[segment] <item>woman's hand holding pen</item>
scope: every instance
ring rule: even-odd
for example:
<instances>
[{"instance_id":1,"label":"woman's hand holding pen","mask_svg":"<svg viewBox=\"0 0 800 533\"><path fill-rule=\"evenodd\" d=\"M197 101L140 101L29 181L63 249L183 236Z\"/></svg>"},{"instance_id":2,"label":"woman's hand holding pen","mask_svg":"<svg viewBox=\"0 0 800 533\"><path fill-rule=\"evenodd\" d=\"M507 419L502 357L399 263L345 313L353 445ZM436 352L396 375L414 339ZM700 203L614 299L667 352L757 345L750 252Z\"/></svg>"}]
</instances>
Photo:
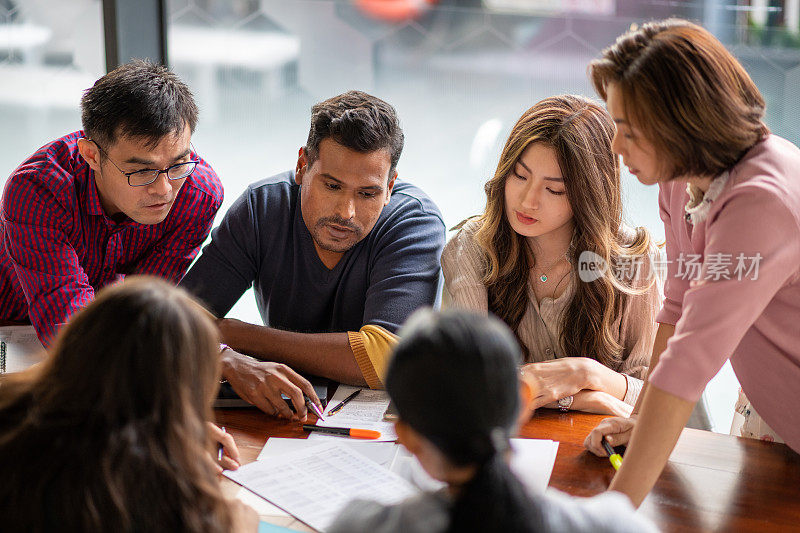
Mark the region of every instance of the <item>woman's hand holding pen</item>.
<instances>
[{"instance_id":1,"label":"woman's hand holding pen","mask_svg":"<svg viewBox=\"0 0 800 533\"><path fill-rule=\"evenodd\" d=\"M222 448L222 453L218 456L214 457L219 474L224 470L236 470L240 465L240 457L238 449L232 436L211 422L207 422L207 426L212 442L218 443Z\"/></svg>"},{"instance_id":2,"label":"woman's hand holding pen","mask_svg":"<svg viewBox=\"0 0 800 533\"><path fill-rule=\"evenodd\" d=\"M596 455L605 458L607 454L602 444L603 437L605 437L609 444L614 447L622 445L626 445L629 441L637 420L637 415L632 415L628 418L620 417L614 417L605 419L601 422L589 433L584 442L584 447Z\"/></svg>"}]
</instances>

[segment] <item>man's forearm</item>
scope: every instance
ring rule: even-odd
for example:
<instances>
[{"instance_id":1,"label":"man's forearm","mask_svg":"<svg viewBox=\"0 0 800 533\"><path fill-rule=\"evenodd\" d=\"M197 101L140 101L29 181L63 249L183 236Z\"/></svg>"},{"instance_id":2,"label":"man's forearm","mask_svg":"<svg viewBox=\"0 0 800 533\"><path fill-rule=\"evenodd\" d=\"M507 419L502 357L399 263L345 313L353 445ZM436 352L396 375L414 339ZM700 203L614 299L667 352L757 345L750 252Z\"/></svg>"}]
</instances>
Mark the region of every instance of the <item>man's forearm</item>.
<instances>
[{"instance_id":1,"label":"man's forearm","mask_svg":"<svg viewBox=\"0 0 800 533\"><path fill-rule=\"evenodd\" d=\"M609 489L624 493L630 498L634 505L638 507L657 481L694 407L694 403L668 393L651 384L642 394L643 399L641 409L620 469L613 479Z\"/></svg>"},{"instance_id":2,"label":"man's forearm","mask_svg":"<svg viewBox=\"0 0 800 533\"><path fill-rule=\"evenodd\" d=\"M231 319L221 319L218 324L224 341L237 351L263 359L283 363L298 371L329 378L342 383L364 386L366 382L356 360L349 343L347 332L325 333L297 333L247 323Z\"/></svg>"}]
</instances>

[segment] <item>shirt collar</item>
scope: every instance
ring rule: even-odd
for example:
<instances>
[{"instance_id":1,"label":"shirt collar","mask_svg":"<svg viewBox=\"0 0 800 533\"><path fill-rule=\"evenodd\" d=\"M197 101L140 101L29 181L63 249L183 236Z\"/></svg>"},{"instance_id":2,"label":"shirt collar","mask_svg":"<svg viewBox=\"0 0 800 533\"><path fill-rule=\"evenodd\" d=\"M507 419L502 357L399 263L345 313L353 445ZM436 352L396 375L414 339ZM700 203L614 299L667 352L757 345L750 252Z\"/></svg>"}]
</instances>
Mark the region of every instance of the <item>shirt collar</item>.
<instances>
[{"instance_id":1,"label":"shirt collar","mask_svg":"<svg viewBox=\"0 0 800 533\"><path fill-rule=\"evenodd\" d=\"M685 207L685 217L687 222L693 225L699 224L705 221L710 211L712 205L722 192L730 177L730 172L726 170L712 181L708 189L703 196L702 200L692 205L691 200ZM690 184L687 184L687 189L691 198Z\"/></svg>"},{"instance_id":2,"label":"shirt collar","mask_svg":"<svg viewBox=\"0 0 800 533\"><path fill-rule=\"evenodd\" d=\"M95 179L95 172L89 168L89 175L87 197L87 214L89 215L102 216L107 225L120 228L127 225L136 224L136 222L126 216L122 222L116 222L105 213L100 200Z\"/></svg>"}]
</instances>

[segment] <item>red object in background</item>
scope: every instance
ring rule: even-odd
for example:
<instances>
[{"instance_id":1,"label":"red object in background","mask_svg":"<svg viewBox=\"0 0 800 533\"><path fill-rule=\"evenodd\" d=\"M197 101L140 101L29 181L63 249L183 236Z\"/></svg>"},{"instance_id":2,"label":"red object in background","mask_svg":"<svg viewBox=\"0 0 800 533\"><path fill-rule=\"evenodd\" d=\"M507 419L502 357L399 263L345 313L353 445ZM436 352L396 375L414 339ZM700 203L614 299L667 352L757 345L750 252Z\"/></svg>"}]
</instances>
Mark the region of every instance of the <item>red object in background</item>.
<instances>
[{"instance_id":1,"label":"red object in background","mask_svg":"<svg viewBox=\"0 0 800 533\"><path fill-rule=\"evenodd\" d=\"M394 22L399 22L415 18L426 11L431 5L436 3L437 0L357 0L356 5L367 15L383 21Z\"/></svg>"}]
</instances>

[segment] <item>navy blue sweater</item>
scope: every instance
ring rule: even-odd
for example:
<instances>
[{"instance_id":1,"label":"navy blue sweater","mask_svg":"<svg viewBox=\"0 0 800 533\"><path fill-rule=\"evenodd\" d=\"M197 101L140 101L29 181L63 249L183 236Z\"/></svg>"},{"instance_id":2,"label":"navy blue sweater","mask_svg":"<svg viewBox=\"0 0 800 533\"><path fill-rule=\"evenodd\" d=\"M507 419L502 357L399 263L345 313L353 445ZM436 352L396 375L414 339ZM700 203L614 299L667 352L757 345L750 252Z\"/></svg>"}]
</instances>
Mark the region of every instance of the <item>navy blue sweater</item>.
<instances>
[{"instance_id":1,"label":"navy blue sweater","mask_svg":"<svg viewBox=\"0 0 800 533\"><path fill-rule=\"evenodd\" d=\"M376 224L367 236L346 252L334 268L329 270L317 255L311 235L302 218L300 206L300 186L295 183L293 171L289 171L253 184L236 200L212 234L212 241L204 248L201 256L180 284L199 298L219 317L223 317L252 284L264 325L286 330L311 333L355 331L368 324L377 325L395 333L408 316L419 307L433 305L436 298L440 274L440 256L444 244L446 229L437 206L417 187L399 180L395 182L390 201L383 209Z\"/></svg>"}]
</instances>

